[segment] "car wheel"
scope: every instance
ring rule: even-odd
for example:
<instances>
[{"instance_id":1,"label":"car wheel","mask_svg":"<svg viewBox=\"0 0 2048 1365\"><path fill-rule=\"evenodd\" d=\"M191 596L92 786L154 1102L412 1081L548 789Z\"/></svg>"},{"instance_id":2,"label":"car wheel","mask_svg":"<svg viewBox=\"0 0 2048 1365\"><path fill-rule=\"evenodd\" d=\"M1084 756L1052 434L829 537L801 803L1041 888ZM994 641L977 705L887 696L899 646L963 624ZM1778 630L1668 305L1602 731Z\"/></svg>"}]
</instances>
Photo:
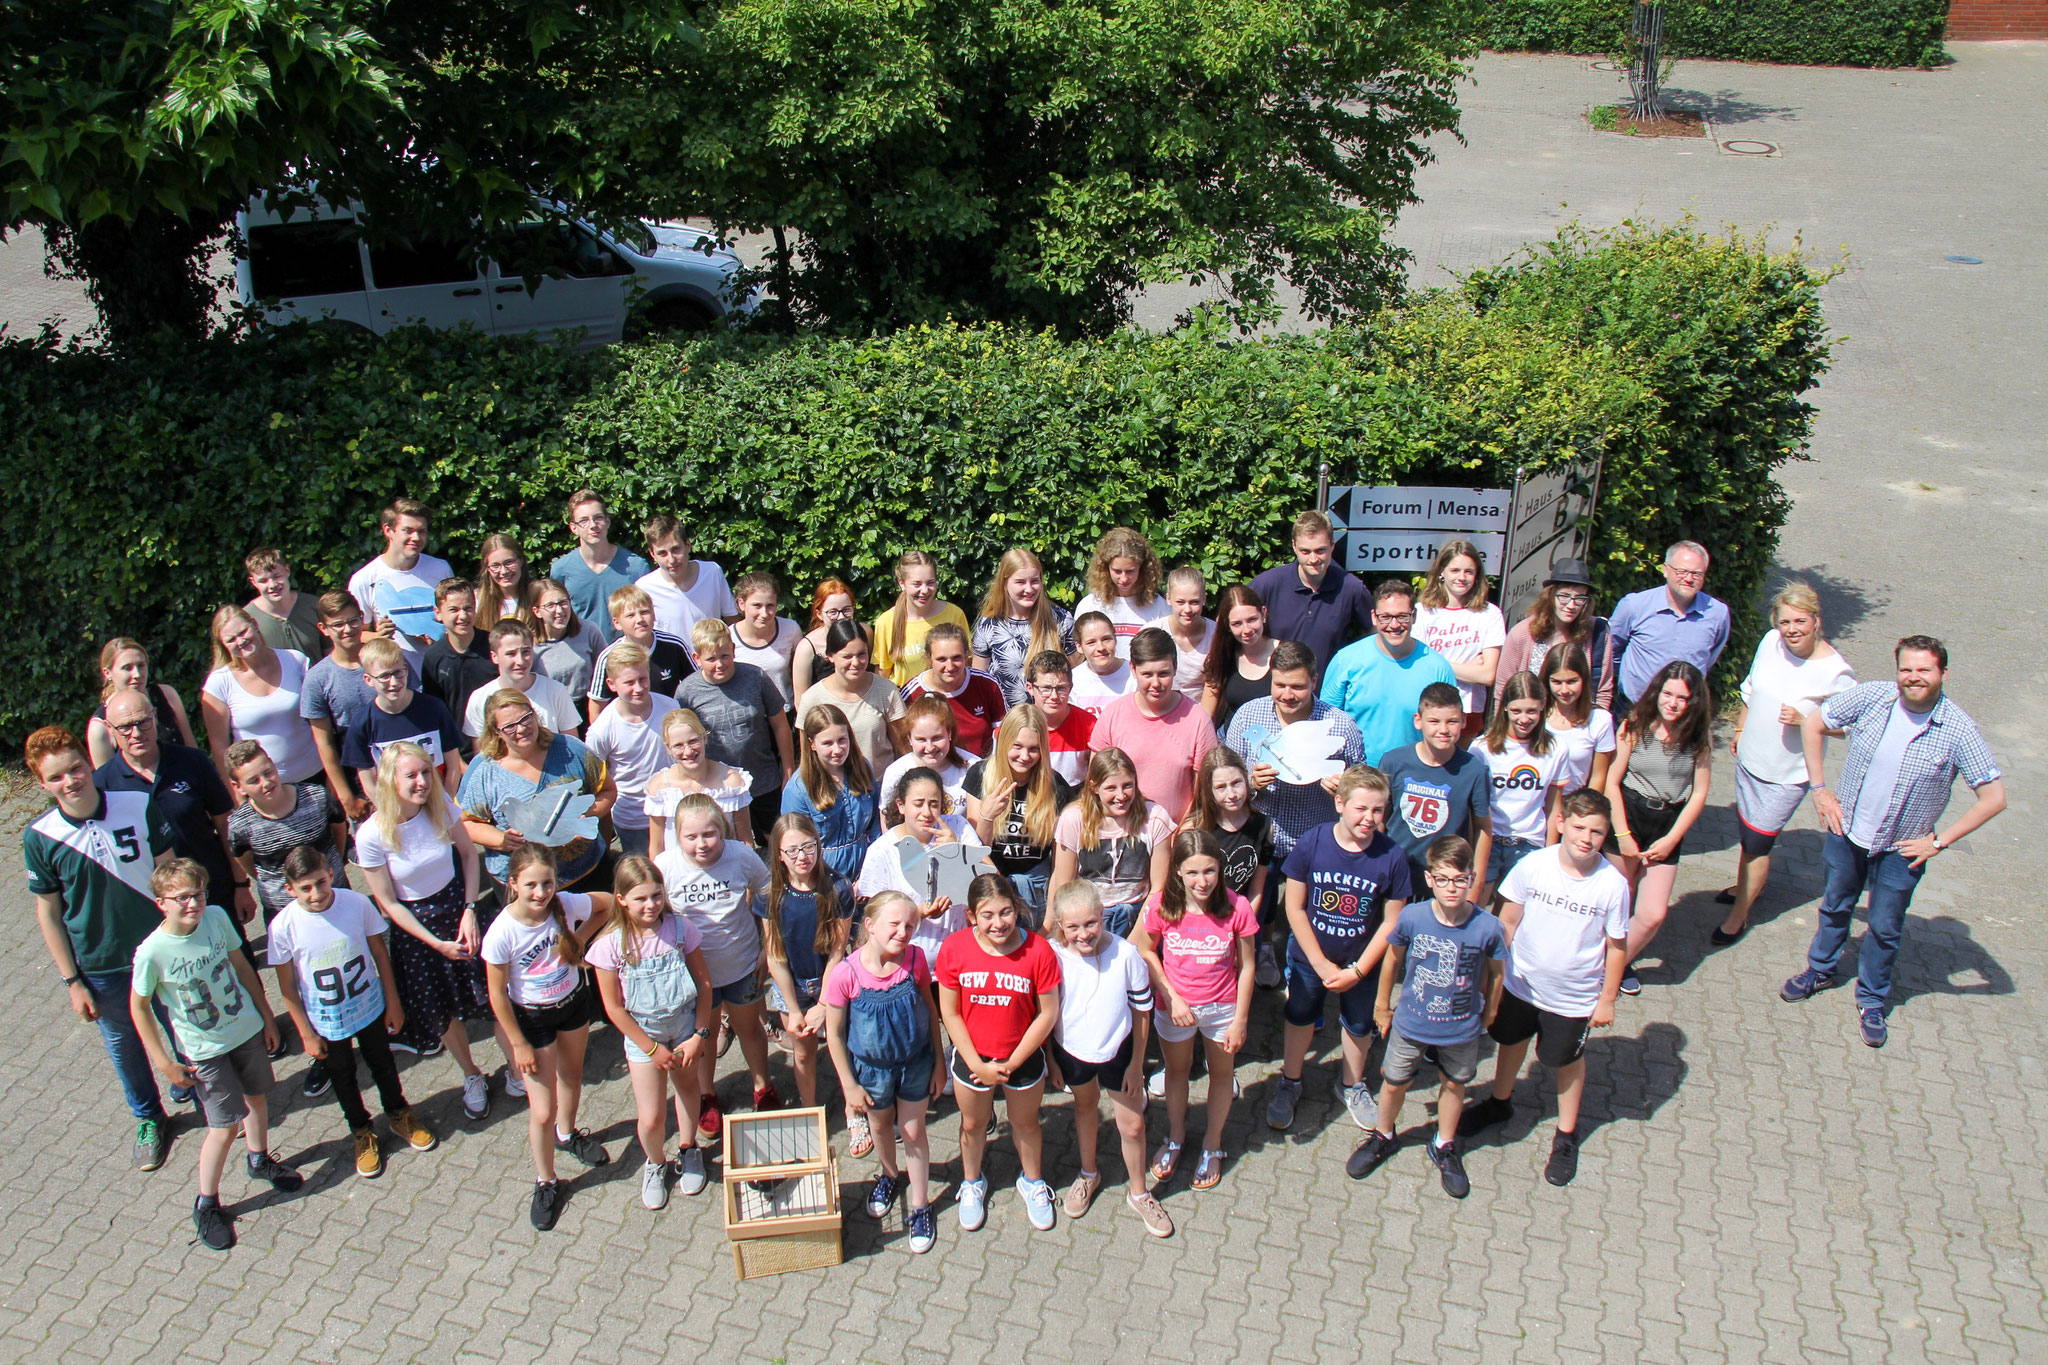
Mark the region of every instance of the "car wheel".
<instances>
[{"instance_id":1,"label":"car wheel","mask_svg":"<svg viewBox=\"0 0 2048 1365\"><path fill-rule=\"evenodd\" d=\"M655 336L679 334L699 334L711 331L718 320L709 307L696 300L687 298L672 298L653 303L638 313L629 334L637 336Z\"/></svg>"}]
</instances>

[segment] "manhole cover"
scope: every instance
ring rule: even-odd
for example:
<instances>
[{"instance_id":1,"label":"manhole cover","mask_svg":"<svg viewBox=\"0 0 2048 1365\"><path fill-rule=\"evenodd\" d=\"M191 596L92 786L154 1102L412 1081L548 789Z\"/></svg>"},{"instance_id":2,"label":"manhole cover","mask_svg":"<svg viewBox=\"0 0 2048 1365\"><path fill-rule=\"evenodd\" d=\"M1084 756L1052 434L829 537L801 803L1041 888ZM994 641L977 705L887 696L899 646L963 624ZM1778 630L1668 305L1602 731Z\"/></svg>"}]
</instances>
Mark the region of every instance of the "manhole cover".
<instances>
[{"instance_id":1,"label":"manhole cover","mask_svg":"<svg viewBox=\"0 0 2048 1365\"><path fill-rule=\"evenodd\" d=\"M1591 69L1614 72L1618 72L1623 69L1612 61L1597 60L1590 63Z\"/></svg>"},{"instance_id":2,"label":"manhole cover","mask_svg":"<svg viewBox=\"0 0 2048 1365\"><path fill-rule=\"evenodd\" d=\"M1949 262L1967 265L1975 265L1982 264L1981 258L1965 255L1947 255L1944 259Z\"/></svg>"},{"instance_id":3,"label":"manhole cover","mask_svg":"<svg viewBox=\"0 0 2048 1365\"><path fill-rule=\"evenodd\" d=\"M1772 155L1778 152L1777 145L1758 140L1739 139L1724 141L1721 145L1725 151L1741 155Z\"/></svg>"}]
</instances>

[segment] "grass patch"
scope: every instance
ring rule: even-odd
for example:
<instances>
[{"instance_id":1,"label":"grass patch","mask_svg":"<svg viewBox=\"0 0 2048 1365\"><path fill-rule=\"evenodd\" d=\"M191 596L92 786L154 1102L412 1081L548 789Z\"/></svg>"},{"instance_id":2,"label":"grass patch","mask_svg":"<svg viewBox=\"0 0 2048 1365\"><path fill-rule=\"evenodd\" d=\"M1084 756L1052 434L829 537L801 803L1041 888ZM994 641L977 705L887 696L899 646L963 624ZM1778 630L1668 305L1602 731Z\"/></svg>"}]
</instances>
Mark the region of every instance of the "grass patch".
<instances>
[{"instance_id":1,"label":"grass patch","mask_svg":"<svg viewBox=\"0 0 2048 1365\"><path fill-rule=\"evenodd\" d=\"M1612 104L1590 107L1587 116L1589 124L1596 130L1613 132L1617 130L1619 106Z\"/></svg>"}]
</instances>

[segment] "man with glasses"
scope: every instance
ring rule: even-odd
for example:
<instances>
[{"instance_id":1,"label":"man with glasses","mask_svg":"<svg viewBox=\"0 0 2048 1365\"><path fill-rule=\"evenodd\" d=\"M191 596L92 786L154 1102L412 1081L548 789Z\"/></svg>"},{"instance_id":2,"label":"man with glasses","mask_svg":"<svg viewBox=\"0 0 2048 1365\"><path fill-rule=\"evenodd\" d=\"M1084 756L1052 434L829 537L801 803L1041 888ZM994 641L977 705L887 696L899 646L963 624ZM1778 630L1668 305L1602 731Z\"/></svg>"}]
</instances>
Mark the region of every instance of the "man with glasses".
<instances>
[{"instance_id":1,"label":"man with glasses","mask_svg":"<svg viewBox=\"0 0 2048 1365\"><path fill-rule=\"evenodd\" d=\"M558 558L551 567L551 577L563 583L579 618L597 630L608 645L620 633L612 621L608 605L612 593L651 572L652 566L645 558L612 543L609 537L611 518L601 494L587 488L573 492L568 501L566 522L579 543L577 549Z\"/></svg>"},{"instance_id":2,"label":"man with glasses","mask_svg":"<svg viewBox=\"0 0 2048 1365\"><path fill-rule=\"evenodd\" d=\"M1072 705L1072 667L1065 654L1049 649L1030 658L1025 673L1026 699L1044 713L1052 732L1045 737L1047 759L1056 774L1077 790L1083 785L1092 757L1090 746L1095 716Z\"/></svg>"},{"instance_id":3,"label":"man with glasses","mask_svg":"<svg viewBox=\"0 0 2048 1365\"><path fill-rule=\"evenodd\" d=\"M1702 591L1711 558L1704 547L1690 540L1674 543L1663 558L1664 587L1643 590L1622 598L1609 619L1618 682L1614 694L1614 712L1621 715L1665 665L1679 660L1693 665L1709 676L1729 638L1731 618L1728 606Z\"/></svg>"},{"instance_id":4,"label":"man with glasses","mask_svg":"<svg viewBox=\"0 0 2048 1365\"><path fill-rule=\"evenodd\" d=\"M162 739L150 701L142 692L125 689L113 694L106 703L105 718L115 744L115 754L94 773L94 784L100 792L139 792L150 798L159 816L169 824L171 852L198 863L207 871L210 901L230 910L238 924L248 924L258 907L248 880L237 873L227 845L227 819L236 804L212 762L200 750Z\"/></svg>"},{"instance_id":5,"label":"man with glasses","mask_svg":"<svg viewBox=\"0 0 2048 1365\"><path fill-rule=\"evenodd\" d=\"M1375 592L1372 617L1377 634L1341 649L1329 663L1321 687L1320 699L1350 715L1360 731L1364 754L1375 755L1416 743L1421 736L1414 722L1423 689L1435 682L1456 685L1451 663L1411 635L1415 620L1414 589L1405 579L1388 579Z\"/></svg>"}]
</instances>

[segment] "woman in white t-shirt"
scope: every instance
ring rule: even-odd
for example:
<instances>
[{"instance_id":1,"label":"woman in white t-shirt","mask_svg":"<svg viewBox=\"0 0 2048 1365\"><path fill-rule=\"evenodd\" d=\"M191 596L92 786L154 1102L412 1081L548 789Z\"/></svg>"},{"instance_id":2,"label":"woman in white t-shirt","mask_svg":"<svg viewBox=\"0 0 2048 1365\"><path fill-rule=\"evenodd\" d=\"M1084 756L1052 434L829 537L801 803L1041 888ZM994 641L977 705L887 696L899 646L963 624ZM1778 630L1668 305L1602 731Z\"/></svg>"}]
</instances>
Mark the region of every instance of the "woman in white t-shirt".
<instances>
[{"instance_id":1,"label":"woman in white t-shirt","mask_svg":"<svg viewBox=\"0 0 2048 1365\"><path fill-rule=\"evenodd\" d=\"M310 663L296 650L276 650L264 640L255 621L242 607L229 605L215 612L210 627L215 666L202 685L201 709L210 745L223 779L233 785L224 757L231 743L247 739L257 741L271 758L286 784L317 780L324 772L310 723L301 715L301 694Z\"/></svg>"},{"instance_id":2,"label":"woman in white t-shirt","mask_svg":"<svg viewBox=\"0 0 2048 1365\"><path fill-rule=\"evenodd\" d=\"M980 760L980 755L961 752L957 747L958 722L950 705L943 697L927 693L908 705L903 722L909 750L895 759L883 772L879 785L882 801L887 802L900 782L911 770L927 767L939 775L947 798L947 814L965 816L967 807L966 778L968 768Z\"/></svg>"},{"instance_id":3,"label":"woman in white t-shirt","mask_svg":"<svg viewBox=\"0 0 2048 1365\"><path fill-rule=\"evenodd\" d=\"M479 952L482 936L475 907L480 885L479 854L436 777L433 758L417 743L401 741L386 745L379 755L375 786L375 815L358 829L354 857L381 912L402 932L389 940L395 977L406 1025L392 1046L428 1057L447 1050L462 1071L463 1109L471 1120L483 1118L489 1107L488 1081L472 1056L466 1022L491 1017L488 989Z\"/></svg>"},{"instance_id":4,"label":"woman in white t-shirt","mask_svg":"<svg viewBox=\"0 0 2048 1365\"><path fill-rule=\"evenodd\" d=\"M963 816L947 813L948 798L936 773L927 768L915 768L899 781L897 790L884 793L880 816L886 831L870 845L863 859L856 889L863 900L890 889L908 895L918 906L921 918L911 942L933 960L946 937L966 927L965 907L944 895L930 896L926 877L906 874L903 864L906 852L901 845L906 836L927 849L936 844L965 843L971 839L971 827ZM993 870L985 861L976 871Z\"/></svg>"},{"instance_id":5,"label":"woman in white t-shirt","mask_svg":"<svg viewBox=\"0 0 2048 1365\"><path fill-rule=\"evenodd\" d=\"M511 1048L507 1082L519 1075L529 1108L529 1140L537 1178L529 1215L534 1227L544 1231L553 1227L565 1197L556 1176L556 1151L568 1151L588 1166L608 1164L609 1156L589 1133L575 1127L589 1027L601 1008L585 968L585 946L614 911L612 894L558 891L553 852L539 844L521 843L509 853L505 905L484 935L481 949L493 1012Z\"/></svg>"},{"instance_id":6,"label":"woman in white t-shirt","mask_svg":"<svg viewBox=\"0 0 2048 1365\"><path fill-rule=\"evenodd\" d=\"M1478 905L1490 905L1493 891L1520 860L1556 840L1565 750L1544 723L1546 705L1543 686L1534 675L1523 671L1506 680L1487 730L1472 752L1489 764L1492 850L1482 884L1473 899Z\"/></svg>"},{"instance_id":7,"label":"woman in white t-shirt","mask_svg":"<svg viewBox=\"0 0 2048 1365\"><path fill-rule=\"evenodd\" d=\"M1088 591L1075 608L1076 619L1092 611L1108 617L1115 631L1117 658L1127 659L1131 642L1145 626L1163 625L1171 610L1159 593L1162 566L1156 553L1142 534L1128 527L1116 527L1104 535L1098 543L1090 563L1087 580Z\"/></svg>"},{"instance_id":8,"label":"woman in white t-shirt","mask_svg":"<svg viewBox=\"0 0 2048 1365\"><path fill-rule=\"evenodd\" d=\"M1734 943L1745 933L1750 912L1767 879L1772 846L1805 796L1808 784L1801 726L1806 715L1832 697L1856 685L1852 666L1824 639L1819 598L1808 584L1788 583L1771 602L1772 630L1759 642L1751 668L1740 686L1743 705L1730 746L1736 760L1736 790L1740 846L1736 883L1718 894L1717 901L1731 906L1725 920L1710 933L1711 942L1722 947Z\"/></svg>"},{"instance_id":9,"label":"woman in white t-shirt","mask_svg":"<svg viewBox=\"0 0 2048 1365\"><path fill-rule=\"evenodd\" d=\"M1616 744L1614 720L1608 708L1596 705L1590 691L1588 654L1583 646L1569 641L1547 649L1539 674L1548 706L1545 724L1565 753L1558 779L1566 793L1588 786L1603 791Z\"/></svg>"},{"instance_id":10,"label":"woman in white t-shirt","mask_svg":"<svg viewBox=\"0 0 2048 1365\"><path fill-rule=\"evenodd\" d=\"M1454 538L1444 542L1430 568L1427 581L1417 602L1413 635L1452 665L1467 714L1461 741L1469 743L1483 730L1489 690L1494 682L1507 630L1499 607L1487 603L1488 587L1481 552L1468 540Z\"/></svg>"},{"instance_id":11,"label":"woman in white t-shirt","mask_svg":"<svg viewBox=\"0 0 2048 1365\"><path fill-rule=\"evenodd\" d=\"M1165 597L1170 613L1165 625L1176 647L1177 660L1173 686L1190 700L1199 703L1203 700L1205 671L1208 657L1215 639L1216 623L1204 617L1203 610L1206 603L1206 584L1200 569L1182 565L1167 576Z\"/></svg>"},{"instance_id":12,"label":"woman in white t-shirt","mask_svg":"<svg viewBox=\"0 0 2048 1365\"><path fill-rule=\"evenodd\" d=\"M1174 1225L1146 1186L1144 1060L1154 997L1148 966L1136 946L1105 931L1100 895L1090 882L1076 880L1065 885L1050 907L1051 942L1061 967L1060 1016L1050 1047L1059 1082L1072 1091L1079 1173L1064 1202L1068 1218L1082 1217L1103 1183L1096 1163L1100 1096L1106 1090L1111 1100L1126 1169L1132 1183L1126 1200L1153 1236L1170 1237Z\"/></svg>"}]
</instances>

